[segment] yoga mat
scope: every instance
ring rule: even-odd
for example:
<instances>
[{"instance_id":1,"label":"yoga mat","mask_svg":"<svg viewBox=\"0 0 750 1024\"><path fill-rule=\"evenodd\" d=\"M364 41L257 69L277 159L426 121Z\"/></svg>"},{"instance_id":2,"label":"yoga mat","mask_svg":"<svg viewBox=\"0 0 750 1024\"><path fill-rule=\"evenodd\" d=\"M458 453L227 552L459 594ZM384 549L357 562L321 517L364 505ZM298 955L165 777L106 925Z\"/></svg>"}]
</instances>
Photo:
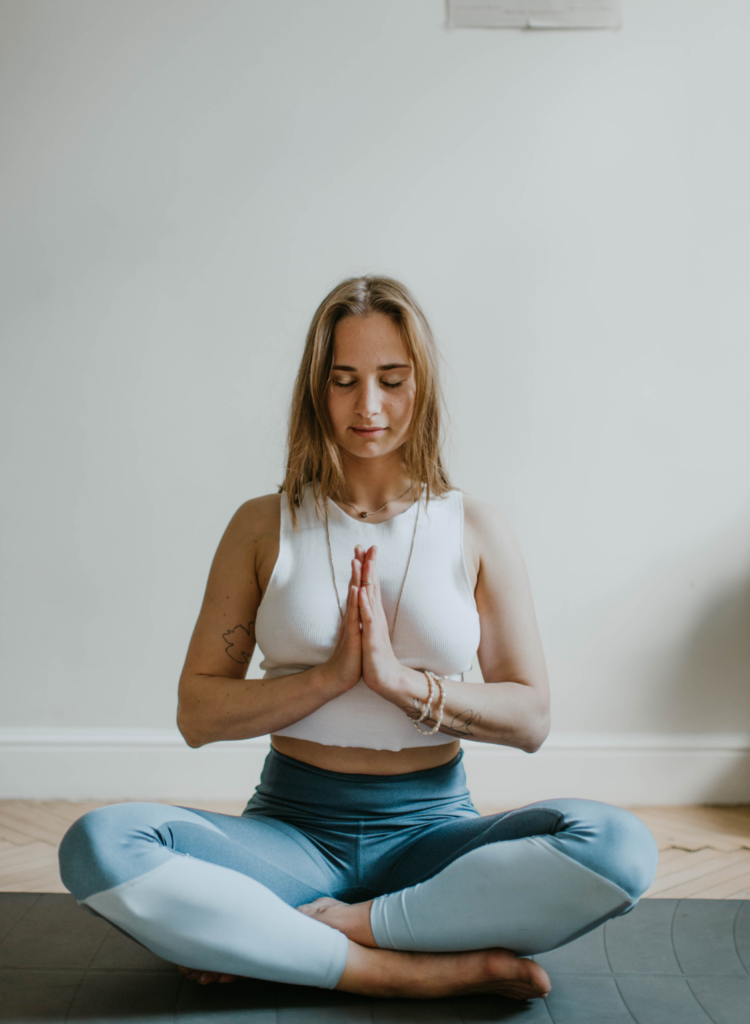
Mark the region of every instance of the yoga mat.
<instances>
[{"instance_id":1,"label":"yoga mat","mask_svg":"<svg viewBox=\"0 0 750 1024\"><path fill-rule=\"evenodd\" d=\"M55 894L0 893L0 1020L16 1022L124 1021L128 1024L320 1024L466 1024L511 1021L540 1024L750 1024L750 901L644 899L633 912L555 951L535 957L550 974L554 988L548 999L522 1004L496 997L475 996L433 1001L377 1000L315 989L246 980L230 985L200 986L183 978L173 966L150 953L102 920L80 909L71 896Z\"/></svg>"}]
</instances>

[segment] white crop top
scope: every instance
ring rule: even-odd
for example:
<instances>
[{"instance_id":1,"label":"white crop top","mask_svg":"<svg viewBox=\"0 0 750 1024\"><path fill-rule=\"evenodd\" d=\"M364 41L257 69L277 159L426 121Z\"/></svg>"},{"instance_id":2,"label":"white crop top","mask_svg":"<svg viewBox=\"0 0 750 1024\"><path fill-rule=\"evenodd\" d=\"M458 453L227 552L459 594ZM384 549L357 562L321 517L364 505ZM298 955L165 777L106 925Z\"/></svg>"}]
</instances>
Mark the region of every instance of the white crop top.
<instances>
[{"instance_id":1,"label":"white crop top","mask_svg":"<svg viewBox=\"0 0 750 1024\"><path fill-rule=\"evenodd\" d=\"M479 645L480 629L479 618L465 563L463 545L463 500L461 491L453 490L426 503L423 494L411 562L403 591L392 642L398 661L409 667L460 680L470 668ZM256 640L265 658L260 665L266 679L298 673L325 662L334 650L341 619L331 571L324 518L317 516L312 490L308 485L298 512L299 532L293 528L285 492L281 494L280 552L255 619ZM404 712L369 689L361 678L354 688L333 699L303 719L275 733L335 746L394 750L452 742L450 735L420 736ZM355 545L376 546L382 601L390 629L411 546L418 503L388 520L376 524L353 518L329 500L328 507L330 541L341 605L345 607Z\"/></svg>"}]
</instances>

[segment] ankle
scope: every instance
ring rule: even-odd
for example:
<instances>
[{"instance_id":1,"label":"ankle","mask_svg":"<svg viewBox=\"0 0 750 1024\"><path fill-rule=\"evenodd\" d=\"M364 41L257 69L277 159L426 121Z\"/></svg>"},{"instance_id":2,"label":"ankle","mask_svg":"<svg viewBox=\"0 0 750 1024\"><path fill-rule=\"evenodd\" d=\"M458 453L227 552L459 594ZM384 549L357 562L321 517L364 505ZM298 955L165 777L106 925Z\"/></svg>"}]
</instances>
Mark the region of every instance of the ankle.
<instances>
[{"instance_id":1,"label":"ankle","mask_svg":"<svg viewBox=\"0 0 750 1024\"><path fill-rule=\"evenodd\" d=\"M372 904L372 900L348 906L346 912L347 936L359 945L374 948L378 948L372 932L370 917Z\"/></svg>"}]
</instances>

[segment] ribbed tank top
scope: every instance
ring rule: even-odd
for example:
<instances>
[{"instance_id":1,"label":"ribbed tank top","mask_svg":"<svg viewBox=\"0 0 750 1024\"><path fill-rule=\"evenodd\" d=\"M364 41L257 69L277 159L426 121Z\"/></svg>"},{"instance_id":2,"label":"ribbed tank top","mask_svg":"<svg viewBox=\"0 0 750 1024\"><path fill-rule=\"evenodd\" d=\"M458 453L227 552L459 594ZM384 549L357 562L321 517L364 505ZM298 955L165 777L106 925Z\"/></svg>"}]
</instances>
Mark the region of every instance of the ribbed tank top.
<instances>
[{"instance_id":1,"label":"ribbed tank top","mask_svg":"<svg viewBox=\"0 0 750 1024\"><path fill-rule=\"evenodd\" d=\"M458 680L470 669L479 644L480 622L464 558L462 492L453 490L440 497L422 498L415 536L414 531L417 503L388 520L374 525L352 517L328 501L329 532L341 607L345 607L355 545L376 546L382 601L390 630L414 535L414 547L392 638L393 650L401 664ZM279 554L255 620L256 639L264 657L261 666L265 678L276 678L302 672L327 660L335 649L341 618L331 569L324 518L317 515L312 490L308 485L298 511L299 532L293 528L286 495L282 492ZM420 736L404 712L369 689L361 678L352 689L328 702L313 713L276 733L334 746L395 750L452 742L449 735Z\"/></svg>"}]
</instances>

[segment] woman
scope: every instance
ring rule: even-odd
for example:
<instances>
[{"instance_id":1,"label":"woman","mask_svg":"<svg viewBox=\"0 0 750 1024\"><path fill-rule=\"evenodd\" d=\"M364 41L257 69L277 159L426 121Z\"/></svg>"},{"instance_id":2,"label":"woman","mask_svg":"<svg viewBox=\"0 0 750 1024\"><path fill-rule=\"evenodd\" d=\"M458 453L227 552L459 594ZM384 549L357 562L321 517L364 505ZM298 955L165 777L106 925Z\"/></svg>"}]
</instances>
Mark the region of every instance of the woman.
<instances>
[{"instance_id":1,"label":"woman","mask_svg":"<svg viewBox=\"0 0 750 1024\"><path fill-rule=\"evenodd\" d=\"M257 790L241 817L148 803L116 805L91 812L75 823L61 844L61 877L79 902L203 983L242 975L373 995L423 998L491 991L520 1000L547 995L551 984L544 970L527 956L561 945L633 907L652 880L658 854L643 824L623 810L585 800L557 799L481 818L466 789L459 737L536 751L549 732L548 682L526 572L508 527L497 511L453 488L439 458L440 399L434 342L423 314L410 293L394 279L367 277L344 281L326 297L312 320L293 399L283 492L249 500L234 516L220 542L180 682L178 724L189 746L271 734L272 746ZM265 656L262 681L244 678L257 639ZM476 651L486 684L462 681Z\"/></svg>"}]
</instances>

